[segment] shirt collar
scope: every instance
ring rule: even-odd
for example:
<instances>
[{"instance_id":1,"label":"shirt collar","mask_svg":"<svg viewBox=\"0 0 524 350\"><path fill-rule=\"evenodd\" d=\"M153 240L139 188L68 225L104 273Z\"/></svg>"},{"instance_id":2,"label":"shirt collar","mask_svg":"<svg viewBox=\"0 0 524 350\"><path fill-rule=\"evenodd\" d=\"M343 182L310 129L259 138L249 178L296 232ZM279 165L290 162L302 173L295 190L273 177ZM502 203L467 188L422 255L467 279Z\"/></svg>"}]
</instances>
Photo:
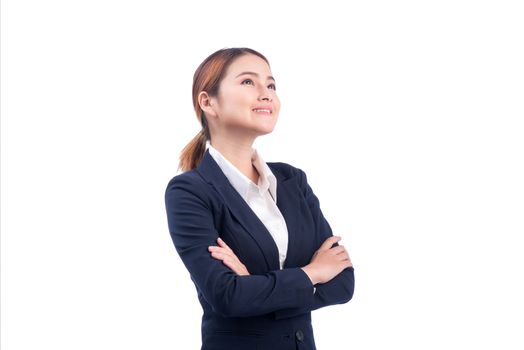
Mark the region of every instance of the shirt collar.
<instances>
[{"instance_id":1,"label":"shirt collar","mask_svg":"<svg viewBox=\"0 0 524 350\"><path fill-rule=\"evenodd\" d=\"M210 142L206 140L206 148L214 159L237 192L241 195L243 199L247 201L251 191L262 194L269 190L270 193L276 204L276 199L277 183L276 178L265 161L263 159L259 151L254 148L252 150L251 160L259 174L258 184L256 185L246 176L241 172L216 149L212 146Z\"/></svg>"}]
</instances>

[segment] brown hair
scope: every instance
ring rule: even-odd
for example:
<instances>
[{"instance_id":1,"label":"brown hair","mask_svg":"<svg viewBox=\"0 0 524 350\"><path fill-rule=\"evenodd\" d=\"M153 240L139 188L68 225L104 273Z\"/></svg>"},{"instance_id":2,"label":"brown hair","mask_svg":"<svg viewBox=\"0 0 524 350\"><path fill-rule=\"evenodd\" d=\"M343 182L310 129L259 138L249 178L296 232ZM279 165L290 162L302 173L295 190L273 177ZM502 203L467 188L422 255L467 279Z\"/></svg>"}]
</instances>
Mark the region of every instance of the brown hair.
<instances>
[{"instance_id":1,"label":"brown hair","mask_svg":"<svg viewBox=\"0 0 524 350\"><path fill-rule=\"evenodd\" d=\"M198 96L202 91L206 91L211 97L217 97L219 90L219 86L224 76L227 69L234 60L238 57L247 54L252 54L258 56L263 59L269 64L268 60L260 53L252 49L243 47L245 48L225 48L217 51L210 55L199 65L194 74L193 80L192 95L194 109L202 128L192 140L185 146L180 155L180 162L178 168L185 172L194 169L201 161L206 149L206 141L211 139L210 133L206 118L204 113L200 107L198 100Z\"/></svg>"}]
</instances>

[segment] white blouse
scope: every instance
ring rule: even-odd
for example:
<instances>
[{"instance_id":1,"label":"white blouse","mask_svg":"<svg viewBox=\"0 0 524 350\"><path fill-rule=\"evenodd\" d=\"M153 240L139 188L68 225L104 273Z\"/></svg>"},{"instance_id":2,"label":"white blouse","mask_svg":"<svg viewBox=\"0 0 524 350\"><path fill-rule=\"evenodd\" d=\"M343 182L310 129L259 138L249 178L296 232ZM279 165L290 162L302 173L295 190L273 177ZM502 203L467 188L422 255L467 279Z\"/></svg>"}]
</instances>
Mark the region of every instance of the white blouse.
<instances>
[{"instance_id":1,"label":"white blouse","mask_svg":"<svg viewBox=\"0 0 524 350\"><path fill-rule=\"evenodd\" d=\"M265 226L271 235L276 244L279 254L280 269L282 269L286 258L288 243L288 232L285 220L282 214L276 204L276 199L277 183L276 178L255 148L252 148L252 162L259 174L258 185L242 173L215 148L207 140L206 148L219 166L232 185L245 201Z\"/></svg>"}]
</instances>

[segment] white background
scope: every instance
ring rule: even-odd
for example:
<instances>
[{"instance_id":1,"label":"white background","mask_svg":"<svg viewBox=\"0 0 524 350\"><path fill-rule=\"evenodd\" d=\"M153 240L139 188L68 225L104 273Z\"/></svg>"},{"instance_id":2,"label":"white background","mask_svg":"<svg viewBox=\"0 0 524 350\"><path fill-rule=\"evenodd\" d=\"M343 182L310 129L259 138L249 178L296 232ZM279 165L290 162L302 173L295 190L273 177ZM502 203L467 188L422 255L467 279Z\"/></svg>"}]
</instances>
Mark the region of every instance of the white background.
<instances>
[{"instance_id":1,"label":"white background","mask_svg":"<svg viewBox=\"0 0 524 350\"><path fill-rule=\"evenodd\" d=\"M248 46L261 52L269 58L282 104L279 123L273 133L257 140L256 145L266 161L284 161L304 169L335 234L341 235L355 265L356 287L353 301L313 312L313 321L318 349L524 349L523 257L524 211L524 13L519 1L361 1L357 2L227 1L8 1L1 4L1 349L35 349L197 349L200 345L200 308L193 285L174 248L168 232L164 204L164 188L176 172L179 152L200 129L191 104L192 75L201 60L223 47Z\"/></svg>"}]
</instances>

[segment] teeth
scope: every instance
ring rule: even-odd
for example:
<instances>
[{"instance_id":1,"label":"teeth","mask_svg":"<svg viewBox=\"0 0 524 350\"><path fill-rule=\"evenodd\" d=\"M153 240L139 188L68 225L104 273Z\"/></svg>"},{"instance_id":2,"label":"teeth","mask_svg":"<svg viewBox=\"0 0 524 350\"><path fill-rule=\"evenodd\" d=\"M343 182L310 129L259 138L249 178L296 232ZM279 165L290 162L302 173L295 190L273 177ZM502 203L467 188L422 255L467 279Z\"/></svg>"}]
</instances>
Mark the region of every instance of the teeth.
<instances>
[{"instance_id":1,"label":"teeth","mask_svg":"<svg viewBox=\"0 0 524 350\"><path fill-rule=\"evenodd\" d=\"M271 113L271 111L267 109L254 109L255 112L258 112Z\"/></svg>"}]
</instances>

